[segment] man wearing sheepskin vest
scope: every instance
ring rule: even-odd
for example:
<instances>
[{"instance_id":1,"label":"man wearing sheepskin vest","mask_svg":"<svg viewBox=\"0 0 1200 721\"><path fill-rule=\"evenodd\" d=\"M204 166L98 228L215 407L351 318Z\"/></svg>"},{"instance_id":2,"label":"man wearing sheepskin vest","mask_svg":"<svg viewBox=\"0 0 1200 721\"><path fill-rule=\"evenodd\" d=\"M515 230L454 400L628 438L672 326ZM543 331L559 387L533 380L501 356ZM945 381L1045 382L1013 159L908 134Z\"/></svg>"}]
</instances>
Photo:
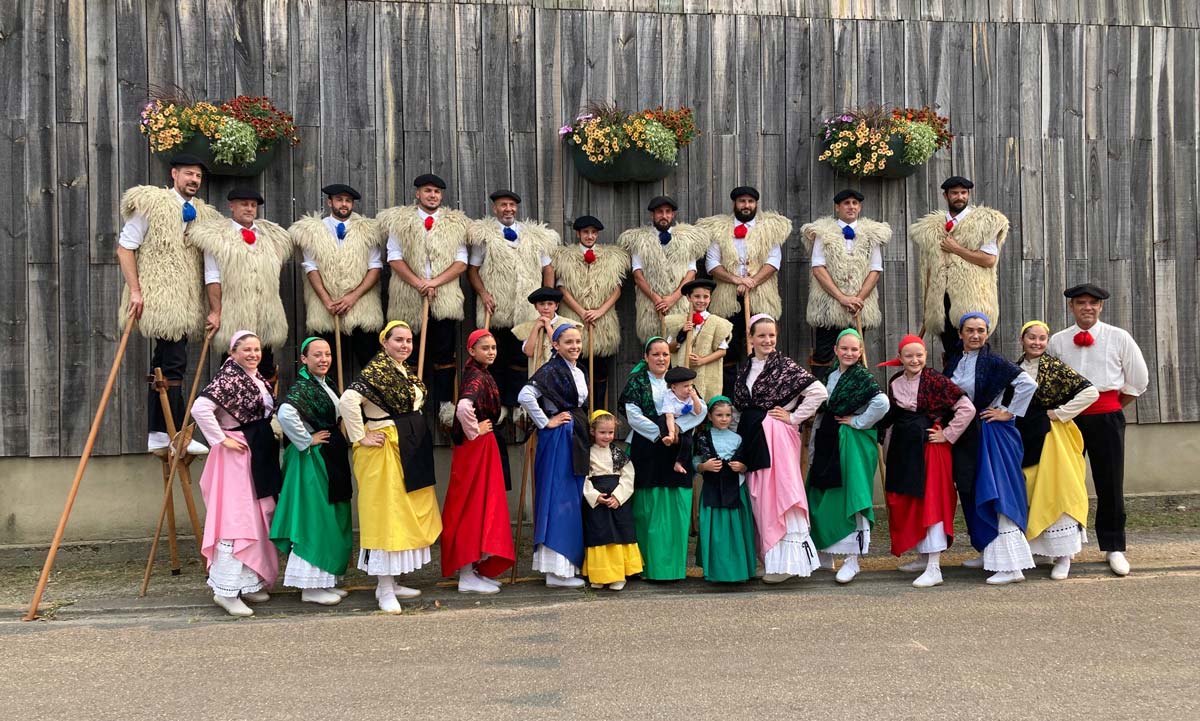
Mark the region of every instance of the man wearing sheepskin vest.
<instances>
[{"instance_id":1,"label":"man wearing sheepskin vest","mask_svg":"<svg viewBox=\"0 0 1200 721\"><path fill-rule=\"evenodd\" d=\"M287 231L273 222L257 218L258 211L266 202L257 190L242 187L231 190L227 195L232 219L219 218L199 224L187 235L188 242L204 252L204 280L209 307L206 328L215 330L214 341L217 347L228 348L233 334L239 330L251 330L260 338L263 349L258 371L270 382L278 375L273 353L287 340L288 324L280 293L280 276L283 264L291 254L292 244Z\"/></svg>"},{"instance_id":2,"label":"man wearing sheepskin vest","mask_svg":"<svg viewBox=\"0 0 1200 721\"><path fill-rule=\"evenodd\" d=\"M199 221L221 218L219 211L195 197L203 181L204 167L200 160L191 155L179 154L170 159L171 188L136 186L124 192L120 208L124 223L119 236L116 254L125 283L120 307L119 322L121 330L131 315L144 337L154 340L150 370L161 368L168 384L167 394L173 417L178 423L184 415L183 379L186 371L188 336L200 332L204 324L202 261L200 253L185 242L185 234ZM151 382L147 398L148 420L148 451L158 450L170 444L159 394ZM194 456L208 451L196 440L187 449Z\"/></svg>"},{"instance_id":3,"label":"man wearing sheepskin vest","mask_svg":"<svg viewBox=\"0 0 1200 721\"><path fill-rule=\"evenodd\" d=\"M302 266L307 280L304 289L307 329L310 334L318 334L334 348L334 315L340 319L340 330L359 368L364 367L379 350L378 333L384 324L382 304L378 284L383 267L379 230L375 222L354 212L355 203L362 198L358 191L346 184L331 184L322 188L330 214L323 218L317 212L303 217L289 228L290 235L303 254ZM351 377L343 347L343 357L337 359L345 379Z\"/></svg>"},{"instance_id":4,"label":"man wearing sheepskin vest","mask_svg":"<svg viewBox=\"0 0 1200 721\"><path fill-rule=\"evenodd\" d=\"M746 357L745 300L748 295L752 314L765 313L778 320L782 314L782 304L779 292L777 273L782 263L782 246L792 231L791 221L778 213L758 210L760 194L753 186L738 186L729 193L734 208L732 215L717 215L698 220L696 225L708 235L710 244L706 253L705 264L708 272L717 283L709 309L712 313L730 320L733 325L734 344L724 359L725 371L724 388L734 388L737 364Z\"/></svg>"},{"instance_id":5,"label":"man wearing sheepskin vest","mask_svg":"<svg viewBox=\"0 0 1200 721\"><path fill-rule=\"evenodd\" d=\"M492 217L474 221L469 229L470 257L467 276L476 294L476 325L484 328L490 315L490 329L511 329L537 318L537 313L527 300L528 295L541 287L553 287L555 274L551 256L559 244L559 235L544 224L528 218L518 221L517 215L521 197L511 190L501 189L490 194ZM497 356L491 370L500 392L502 407L517 408L517 395L527 380L527 359L515 334L496 332ZM508 411L502 411L502 420Z\"/></svg>"},{"instance_id":6,"label":"man wearing sheepskin vest","mask_svg":"<svg viewBox=\"0 0 1200 721\"><path fill-rule=\"evenodd\" d=\"M577 217L572 226L578 241L572 245L557 247L554 257L557 285L563 294L563 316L582 325L584 354L580 358L580 366L587 376L588 353L590 348L595 376L592 380L594 408L608 408L606 396L611 361L622 340L617 314L613 309L621 294L621 286L630 263L629 255L619 246L598 244L599 233L605 228L600 220L590 215Z\"/></svg>"},{"instance_id":7,"label":"man wearing sheepskin vest","mask_svg":"<svg viewBox=\"0 0 1200 721\"><path fill-rule=\"evenodd\" d=\"M435 174L423 174L414 179L415 204L384 209L376 217L382 232L387 233L387 261L394 274L389 287L388 320L403 320L410 325L414 333L423 334L427 331L420 326L424 298L430 302L430 312L426 353L426 376L424 380L431 393L430 399L443 419L452 419L457 340L456 322L464 318L464 295L457 279L467 267L468 255L466 240L469 218L460 211L441 207L446 182Z\"/></svg>"},{"instance_id":8,"label":"man wearing sheepskin vest","mask_svg":"<svg viewBox=\"0 0 1200 721\"><path fill-rule=\"evenodd\" d=\"M657 196L647 206L652 225L625 230L618 238L618 245L630 254L633 280L639 292L636 297L636 328L639 338L643 344L652 336L661 335L663 319L668 315L688 313L688 303L682 291L683 286L695 279L697 271L696 261L704 254L711 241L704 231L694 225L675 223L678 206L669 196Z\"/></svg>"},{"instance_id":9,"label":"man wearing sheepskin vest","mask_svg":"<svg viewBox=\"0 0 1200 721\"><path fill-rule=\"evenodd\" d=\"M834 215L822 217L802 226L801 234L811 255L811 271L814 282L810 282L807 306L807 320L813 330L813 349L810 363L815 374L823 381L833 366L835 344L839 333L846 328L856 328L856 321L865 330L877 327L881 319L876 287L883 270L881 247L890 240L892 231L888 224L860 217L864 197L858 190L844 189L833 196Z\"/></svg>"},{"instance_id":10,"label":"man wearing sheepskin vest","mask_svg":"<svg viewBox=\"0 0 1200 721\"><path fill-rule=\"evenodd\" d=\"M969 311L981 312L991 319L993 328L998 326L999 310L997 295L997 261L1009 229L1009 221L1003 214L992 208L970 205L971 180L953 175L941 184L948 211L932 211L910 226L910 234L920 251L920 272L923 282L924 329L940 335L944 353L948 357L959 353L959 337L955 322Z\"/></svg>"}]
</instances>

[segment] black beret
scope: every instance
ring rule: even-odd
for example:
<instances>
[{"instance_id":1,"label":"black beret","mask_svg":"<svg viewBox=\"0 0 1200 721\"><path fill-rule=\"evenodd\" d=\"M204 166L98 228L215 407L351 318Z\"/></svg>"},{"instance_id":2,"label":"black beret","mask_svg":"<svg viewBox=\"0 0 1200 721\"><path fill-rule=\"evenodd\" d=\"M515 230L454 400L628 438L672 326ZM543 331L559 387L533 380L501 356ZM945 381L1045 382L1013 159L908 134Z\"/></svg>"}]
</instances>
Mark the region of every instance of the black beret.
<instances>
[{"instance_id":1,"label":"black beret","mask_svg":"<svg viewBox=\"0 0 1200 721\"><path fill-rule=\"evenodd\" d=\"M346 184L329 184L321 189L322 193L331 198L336 195L341 194L346 194L356 201L361 199L361 194L352 187Z\"/></svg>"},{"instance_id":2,"label":"black beret","mask_svg":"<svg viewBox=\"0 0 1200 721\"><path fill-rule=\"evenodd\" d=\"M604 227L600 220L590 215L584 215L576 218L572 226L573 230L578 231L588 227L592 227L599 231L604 229Z\"/></svg>"},{"instance_id":3,"label":"black beret","mask_svg":"<svg viewBox=\"0 0 1200 721\"><path fill-rule=\"evenodd\" d=\"M229 191L227 195L227 200L231 201L241 199L254 200L260 205L265 205L265 201L262 195L256 189L245 187L238 187Z\"/></svg>"},{"instance_id":4,"label":"black beret","mask_svg":"<svg viewBox=\"0 0 1200 721\"><path fill-rule=\"evenodd\" d=\"M859 191L852 189L843 189L834 196L833 199L834 204L839 204L844 201L851 198L855 199L861 203L865 200L864 195Z\"/></svg>"},{"instance_id":5,"label":"black beret","mask_svg":"<svg viewBox=\"0 0 1200 721\"><path fill-rule=\"evenodd\" d=\"M561 303L563 296L562 292L556 288L543 287L531 292L527 298L528 302L535 304L544 301L553 301Z\"/></svg>"},{"instance_id":6,"label":"black beret","mask_svg":"<svg viewBox=\"0 0 1200 721\"><path fill-rule=\"evenodd\" d=\"M698 288L707 288L710 292L715 289L716 285L714 281L706 279L696 279L683 285L680 292L685 296L690 295L692 291Z\"/></svg>"},{"instance_id":7,"label":"black beret","mask_svg":"<svg viewBox=\"0 0 1200 721\"><path fill-rule=\"evenodd\" d=\"M495 191L489 195L489 200L496 203L499 199L508 198L514 200L517 204L521 204L521 197L516 193L510 190L505 189L501 189Z\"/></svg>"},{"instance_id":8,"label":"black beret","mask_svg":"<svg viewBox=\"0 0 1200 721\"><path fill-rule=\"evenodd\" d=\"M694 379L698 376L695 371L684 366L675 366L666 371L664 378L665 382L669 385Z\"/></svg>"},{"instance_id":9,"label":"black beret","mask_svg":"<svg viewBox=\"0 0 1200 721\"><path fill-rule=\"evenodd\" d=\"M652 199L647 206L647 211L654 211L655 209L664 205L669 205L674 210L678 210L678 205L671 197L663 195L665 196L657 196Z\"/></svg>"},{"instance_id":10,"label":"black beret","mask_svg":"<svg viewBox=\"0 0 1200 721\"><path fill-rule=\"evenodd\" d=\"M445 181L435 174L423 174L415 177L413 184L415 188L425 187L423 186L431 185L443 190L447 187Z\"/></svg>"},{"instance_id":11,"label":"black beret","mask_svg":"<svg viewBox=\"0 0 1200 721\"><path fill-rule=\"evenodd\" d=\"M170 167L191 166L198 166L207 171L207 168L201 159L193 155L185 153L179 153L172 156L169 161Z\"/></svg>"},{"instance_id":12,"label":"black beret","mask_svg":"<svg viewBox=\"0 0 1200 721\"><path fill-rule=\"evenodd\" d=\"M730 193L730 200L736 200L739 196L748 195L757 201L760 199L760 195L757 189L751 186L737 186Z\"/></svg>"},{"instance_id":13,"label":"black beret","mask_svg":"<svg viewBox=\"0 0 1200 721\"><path fill-rule=\"evenodd\" d=\"M944 181L940 186L943 191L947 191L953 188L962 188L970 190L974 187L973 182L966 178L961 176L951 176Z\"/></svg>"},{"instance_id":14,"label":"black beret","mask_svg":"<svg viewBox=\"0 0 1200 721\"><path fill-rule=\"evenodd\" d=\"M1092 283L1084 283L1067 289L1063 292L1065 297L1071 299L1085 295L1094 297L1099 300L1105 300L1110 297L1110 293L1106 290Z\"/></svg>"}]
</instances>

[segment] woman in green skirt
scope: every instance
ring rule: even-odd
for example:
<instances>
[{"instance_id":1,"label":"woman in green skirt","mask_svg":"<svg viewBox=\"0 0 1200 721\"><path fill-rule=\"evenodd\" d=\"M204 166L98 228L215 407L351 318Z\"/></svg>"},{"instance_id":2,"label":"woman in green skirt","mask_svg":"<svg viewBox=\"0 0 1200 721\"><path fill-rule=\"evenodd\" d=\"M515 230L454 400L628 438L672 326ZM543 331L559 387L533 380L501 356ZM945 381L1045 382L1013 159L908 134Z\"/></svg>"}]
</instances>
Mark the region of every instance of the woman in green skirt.
<instances>
[{"instance_id":1,"label":"woman in green skirt","mask_svg":"<svg viewBox=\"0 0 1200 721\"><path fill-rule=\"evenodd\" d=\"M841 555L846 558L835 578L840 583L850 583L859 571L858 557L867 553L874 519L872 504L875 472L878 460L877 432L873 427L887 414L890 404L886 395L862 363L863 341L856 329L845 329L837 337L834 350L839 364L826 381L829 397L817 419L813 436L813 457L808 479L807 489L812 525L812 536L821 554Z\"/></svg>"},{"instance_id":2,"label":"woman in green skirt","mask_svg":"<svg viewBox=\"0 0 1200 721\"><path fill-rule=\"evenodd\" d=\"M699 514L699 534L696 551L697 564L703 568L705 579L712 582L742 582L754 577L757 567L757 551L755 543L755 527L749 492L745 482L746 467L738 453L741 443L741 437L730 428L733 418L732 400L719 394L709 401L709 426L696 433L694 465L703 475Z\"/></svg>"},{"instance_id":3,"label":"woman in green skirt","mask_svg":"<svg viewBox=\"0 0 1200 721\"><path fill-rule=\"evenodd\" d=\"M338 427L338 396L328 385L326 376L332 361L330 345L320 338L311 337L302 342L300 359L303 364L297 379L279 408L278 419L286 437L283 459L283 483L271 529L271 538L280 551L289 553L283 585L301 589L301 601L325 605L338 604L347 593L336 587L339 577L345 573L352 546L352 520L350 503L352 488L347 442Z\"/></svg>"},{"instance_id":4,"label":"woman in green skirt","mask_svg":"<svg viewBox=\"0 0 1200 721\"><path fill-rule=\"evenodd\" d=\"M691 473L679 473L674 470L679 451L672 436L667 432L666 419L661 410L664 396L670 392L665 381L665 375L670 365L670 349L667 341L660 337L651 337L644 346L644 359L634 367L618 402L632 430L630 435L631 457L635 471L635 490L632 501L637 540L644 559L643 579L664 581L684 579L686 573L693 492ZM675 420L679 435L685 433L703 422L703 415L687 413Z\"/></svg>"}]
</instances>

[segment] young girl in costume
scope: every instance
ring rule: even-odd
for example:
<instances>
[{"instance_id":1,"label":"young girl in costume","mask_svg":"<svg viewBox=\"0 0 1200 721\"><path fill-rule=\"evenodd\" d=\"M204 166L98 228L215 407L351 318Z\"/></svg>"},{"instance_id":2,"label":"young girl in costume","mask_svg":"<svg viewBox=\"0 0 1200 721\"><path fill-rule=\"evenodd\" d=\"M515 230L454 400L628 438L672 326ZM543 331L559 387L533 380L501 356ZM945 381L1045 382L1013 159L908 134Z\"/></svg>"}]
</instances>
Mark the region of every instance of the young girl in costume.
<instances>
[{"instance_id":1,"label":"young girl in costume","mask_svg":"<svg viewBox=\"0 0 1200 721\"><path fill-rule=\"evenodd\" d=\"M468 359L464 368L451 435L454 443L449 482L443 506L442 575L449 576L458 571L458 592L490 595L500 592L500 581L493 580L513 564L515 557L506 491L512 488L506 445L495 429L501 410L500 392L489 370L496 358L497 342L487 329L472 331L467 342Z\"/></svg>"},{"instance_id":2,"label":"young girl in costume","mask_svg":"<svg viewBox=\"0 0 1200 721\"><path fill-rule=\"evenodd\" d=\"M558 327L551 336L553 352L549 360L536 371L518 395L518 401L539 429L534 466L534 539L533 570L546 573L546 586L561 588L581 588L585 582L576 576L585 559L581 507L583 484L589 468L589 445L586 410L588 393L585 377L576 364L582 351L582 334L577 326L565 324Z\"/></svg>"},{"instance_id":3,"label":"young girl in costume","mask_svg":"<svg viewBox=\"0 0 1200 721\"><path fill-rule=\"evenodd\" d=\"M913 549L920 555L916 560L898 566L901 571L922 573L912 584L919 589L941 585L940 555L953 542L955 513L957 502L953 479L951 445L959 439L974 415L974 407L961 389L942 374L926 366L927 350L920 336L908 335L900 341L897 358L884 362L880 366L900 366L904 369L892 377L888 384L889 412L880 426L887 431L885 492L891 539L891 553L897 557Z\"/></svg>"},{"instance_id":4,"label":"young girl in costume","mask_svg":"<svg viewBox=\"0 0 1200 721\"><path fill-rule=\"evenodd\" d=\"M733 418L732 400L719 394L709 401L709 425L696 432L694 464L704 479L700 496L699 529L696 551L696 564L703 569L705 579L712 582L742 582L754 577L757 567L757 551L755 545L755 527L748 487L745 483L746 465L739 460L741 437L731 429Z\"/></svg>"},{"instance_id":5,"label":"young girl in costume","mask_svg":"<svg viewBox=\"0 0 1200 721\"><path fill-rule=\"evenodd\" d=\"M627 576L643 572L643 562L637 543L632 508L629 501L634 492L634 468L627 455L613 443L616 432L616 418L606 410L596 410L591 417L592 444L589 453L589 473L583 484L583 497L586 503L583 507L584 536L587 547L582 571L595 589L607 587L617 592L625 587Z\"/></svg>"},{"instance_id":6,"label":"young girl in costume","mask_svg":"<svg viewBox=\"0 0 1200 721\"><path fill-rule=\"evenodd\" d=\"M870 372L862 365L863 341L856 329L845 329L837 336L834 349L838 364L825 381L829 397L817 419L813 435L814 456L806 484L813 525L812 536L822 553L846 556L835 580L844 584L853 580L859 569L859 557L868 553L874 517L872 507L874 479L879 456L875 426L888 413L889 401Z\"/></svg>"}]
</instances>

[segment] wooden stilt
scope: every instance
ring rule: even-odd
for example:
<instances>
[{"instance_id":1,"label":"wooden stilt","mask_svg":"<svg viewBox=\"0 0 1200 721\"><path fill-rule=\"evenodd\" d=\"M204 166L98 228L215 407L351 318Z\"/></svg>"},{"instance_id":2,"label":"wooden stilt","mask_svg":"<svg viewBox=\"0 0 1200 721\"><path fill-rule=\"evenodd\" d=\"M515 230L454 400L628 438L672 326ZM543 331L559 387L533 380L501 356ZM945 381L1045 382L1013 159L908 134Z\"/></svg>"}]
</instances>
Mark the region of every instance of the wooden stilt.
<instances>
[{"instance_id":1,"label":"wooden stilt","mask_svg":"<svg viewBox=\"0 0 1200 721\"><path fill-rule=\"evenodd\" d=\"M95 415L61 515L27 613L22 620L31 621L37 619L37 612L59 547L85 470L93 450L98 433L128 342L134 323L134 319L128 318L122 335Z\"/></svg>"},{"instance_id":2,"label":"wooden stilt","mask_svg":"<svg viewBox=\"0 0 1200 721\"><path fill-rule=\"evenodd\" d=\"M588 341L587 345L588 355L588 392L589 414L589 421L595 409L594 376L594 353L593 344L594 326L588 323Z\"/></svg>"},{"instance_id":3,"label":"wooden stilt","mask_svg":"<svg viewBox=\"0 0 1200 721\"><path fill-rule=\"evenodd\" d=\"M337 365L337 378L339 395L345 391L344 382L343 363L340 316L333 314L335 346L335 358Z\"/></svg>"},{"instance_id":4,"label":"wooden stilt","mask_svg":"<svg viewBox=\"0 0 1200 721\"><path fill-rule=\"evenodd\" d=\"M527 486L532 485L533 469L537 440L537 431L533 430L526 441L519 492L517 501L518 505L514 546L514 553L517 557L513 564L509 582L515 584L517 578L523 528L523 516ZM541 357L540 332L544 329L539 322L532 331L530 338L536 344L533 358L536 366Z\"/></svg>"},{"instance_id":5,"label":"wooden stilt","mask_svg":"<svg viewBox=\"0 0 1200 721\"><path fill-rule=\"evenodd\" d=\"M748 289L744 296L743 307L743 311L745 330L745 336L746 350L748 359L753 357L751 325L750 319L752 315L750 299L750 292Z\"/></svg>"},{"instance_id":6,"label":"wooden stilt","mask_svg":"<svg viewBox=\"0 0 1200 721\"><path fill-rule=\"evenodd\" d=\"M865 341L862 330L861 321L859 315L855 313L854 317L855 329L862 341L862 346L863 350L861 360L864 366L870 369L866 348ZM877 468L882 482L886 485L886 471L882 451L880 447L880 451L877 455Z\"/></svg>"},{"instance_id":7,"label":"wooden stilt","mask_svg":"<svg viewBox=\"0 0 1200 721\"><path fill-rule=\"evenodd\" d=\"M423 373L425 360L426 340L428 333L428 327L430 311L430 302L428 296L423 301L420 329L420 337L418 354L417 378L424 379Z\"/></svg>"}]
</instances>

